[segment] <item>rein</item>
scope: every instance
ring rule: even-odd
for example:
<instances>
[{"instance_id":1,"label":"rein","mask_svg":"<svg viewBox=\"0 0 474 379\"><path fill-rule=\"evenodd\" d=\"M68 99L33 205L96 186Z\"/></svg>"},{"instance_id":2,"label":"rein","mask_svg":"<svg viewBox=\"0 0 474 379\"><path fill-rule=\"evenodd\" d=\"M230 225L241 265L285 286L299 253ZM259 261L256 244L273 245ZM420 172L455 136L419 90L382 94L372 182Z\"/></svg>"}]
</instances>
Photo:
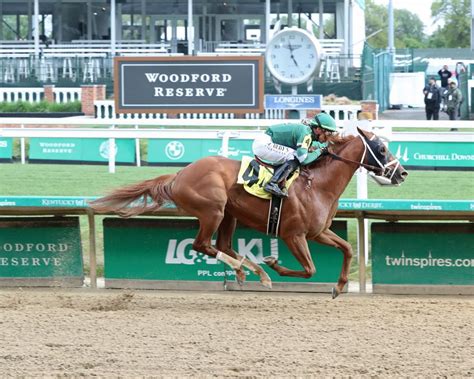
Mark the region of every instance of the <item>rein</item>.
<instances>
[{"instance_id":1,"label":"rein","mask_svg":"<svg viewBox=\"0 0 474 379\"><path fill-rule=\"evenodd\" d=\"M327 154L336 160L342 161L344 162L358 165L358 167L363 167L370 171L383 171L383 168L375 166L352 160L345 158L342 157L336 154L329 152Z\"/></svg>"}]
</instances>

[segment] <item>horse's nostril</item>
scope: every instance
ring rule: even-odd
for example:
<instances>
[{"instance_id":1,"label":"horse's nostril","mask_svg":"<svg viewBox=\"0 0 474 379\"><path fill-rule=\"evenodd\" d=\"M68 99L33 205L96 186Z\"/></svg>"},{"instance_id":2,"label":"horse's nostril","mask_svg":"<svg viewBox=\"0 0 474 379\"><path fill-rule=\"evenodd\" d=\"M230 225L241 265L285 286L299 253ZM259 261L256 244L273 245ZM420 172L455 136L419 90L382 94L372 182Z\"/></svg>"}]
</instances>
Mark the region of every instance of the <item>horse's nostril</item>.
<instances>
[{"instance_id":1,"label":"horse's nostril","mask_svg":"<svg viewBox=\"0 0 474 379\"><path fill-rule=\"evenodd\" d=\"M402 178L404 179L408 176L408 172L404 171L401 173Z\"/></svg>"}]
</instances>

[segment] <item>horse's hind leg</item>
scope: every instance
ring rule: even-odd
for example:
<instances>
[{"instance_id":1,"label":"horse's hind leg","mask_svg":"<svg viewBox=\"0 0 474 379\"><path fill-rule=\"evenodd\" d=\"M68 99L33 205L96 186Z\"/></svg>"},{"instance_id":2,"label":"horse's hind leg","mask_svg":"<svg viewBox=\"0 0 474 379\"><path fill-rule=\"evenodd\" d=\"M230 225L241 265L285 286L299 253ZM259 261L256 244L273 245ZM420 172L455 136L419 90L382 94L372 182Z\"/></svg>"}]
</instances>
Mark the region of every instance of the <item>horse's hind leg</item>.
<instances>
[{"instance_id":1,"label":"horse's hind leg","mask_svg":"<svg viewBox=\"0 0 474 379\"><path fill-rule=\"evenodd\" d=\"M240 255L233 250L232 245L232 239L236 226L236 219L229 213L225 211L224 218L219 226L216 245L217 249L225 253L241 262L243 266L247 268L255 274L259 276L262 285L268 288L272 288L271 280L266 272L258 265L252 262L247 258ZM235 269L238 283L241 284L245 281L245 272L241 269Z\"/></svg>"},{"instance_id":2,"label":"horse's hind leg","mask_svg":"<svg viewBox=\"0 0 474 379\"><path fill-rule=\"evenodd\" d=\"M344 287L348 281L348 274L349 274L352 257L353 254L351 245L346 241L329 229L326 230L312 240L328 246L332 246L342 251L343 255L343 262L342 267L337 285L333 289L332 294L333 298L337 297L342 291Z\"/></svg>"},{"instance_id":3,"label":"horse's hind leg","mask_svg":"<svg viewBox=\"0 0 474 379\"><path fill-rule=\"evenodd\" d=\"M217 259L227 264L235 270L239 270L242 264L243 263L228 255L212 246L212 237L214 233L218 228L224 216L223 212L209 209L205 214L200 214L196 215L199 220L200 228L192 246L194 250L200 252Z\"/></svg>"}]
</instances>

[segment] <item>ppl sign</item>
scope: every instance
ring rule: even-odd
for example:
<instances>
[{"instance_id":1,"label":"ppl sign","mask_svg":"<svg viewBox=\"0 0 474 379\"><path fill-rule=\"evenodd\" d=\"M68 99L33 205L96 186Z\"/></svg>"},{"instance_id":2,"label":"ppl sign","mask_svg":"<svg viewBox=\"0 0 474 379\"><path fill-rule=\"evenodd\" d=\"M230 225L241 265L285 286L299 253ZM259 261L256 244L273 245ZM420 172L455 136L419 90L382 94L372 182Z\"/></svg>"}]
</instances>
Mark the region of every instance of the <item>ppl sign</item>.
<instances>
[{"instance_id":1,"label":"ppl sign","mask_svg":"<svg viewBox=\"0 0 474 379\"><path fill-rule=\"evenodd\" d=\"M182 57L116 57L114 70L115 74L115 104L117 113L143 112L168 113L195 112L214 113L258 113L263 112L263 57L199 57L186 56Z\"/></svg>"},{"instance_id":2,"label":"ppl sign","mask_svg":"<svg viewBox=\"0 0 474 379\"><path fill-rule=\"evenodd\" d=\"M321 103L322 95L265 95L265 109L302 109L300 110L309 109L321 109Z\"/></svg>"}]
</instances>

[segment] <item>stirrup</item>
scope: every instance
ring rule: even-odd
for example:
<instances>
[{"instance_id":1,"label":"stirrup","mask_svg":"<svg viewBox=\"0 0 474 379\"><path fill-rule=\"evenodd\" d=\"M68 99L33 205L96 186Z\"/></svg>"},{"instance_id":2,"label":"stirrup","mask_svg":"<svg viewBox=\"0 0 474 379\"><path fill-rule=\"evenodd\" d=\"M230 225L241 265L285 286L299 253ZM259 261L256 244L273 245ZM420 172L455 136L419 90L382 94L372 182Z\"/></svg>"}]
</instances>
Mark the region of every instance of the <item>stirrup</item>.
<instances>
[{"instance_id":1,"label":"stirrup","mask_svg":"<svg viewBox=\"0 0 474 379\"><path fill-rule=\"evenodd\" d=\"M264 189L271 194L281 198L284 197L288 197L288 193L285 187L283 190L279 188L279 187L276 183L272 183L270 182L265 185Z\"/></svg>"}]
</instances>

